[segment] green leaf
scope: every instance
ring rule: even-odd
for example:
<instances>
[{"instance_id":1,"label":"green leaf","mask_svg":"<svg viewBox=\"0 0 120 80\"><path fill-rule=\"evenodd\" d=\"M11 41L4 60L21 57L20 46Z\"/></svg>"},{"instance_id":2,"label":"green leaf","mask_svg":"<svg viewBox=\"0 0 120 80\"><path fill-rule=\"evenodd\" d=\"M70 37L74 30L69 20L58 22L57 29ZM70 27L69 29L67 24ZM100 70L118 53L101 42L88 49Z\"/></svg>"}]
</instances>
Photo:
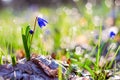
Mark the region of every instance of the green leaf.
<instances>
[{"instance_id":1,"label":"green leaf","mask_svg":"<svg viewBox=\"0 0 120 80\"><path fill-rule=\"evenodd\" d=\"M14 67L16 64L16 59L15 55L11 54L12 64Z\"/></svg>"},{"instance_id":2,"label":"green leaf","mask_svg":"<svg viewBox=\"0 0 120 80\"><path fill-rule=\"evenodd\" d=\"M27 40L25 35L22 35L23 43L26 55L27 60L30 60L30 52L27 44Z\"/></svg>"},{"instance_id":3,"label":"green leaf","mask_svg":"<svg viewBox=\"0 0 120 80\"><path fill-rule=\"evenodd\" d=\"M27 33L27 29L28 31L27 27L28 28L27 26L25 30L22 28L22 36L23 44L25 51L27 60L30 60L30 51L29 47L27 43L28 43L28 38L27 40L28 36L26 35ZM26 33L25 34L25 32L26 32Z\"/></svg>"},{"instance_id":4,"label":"green leaf","mask_svg":"<svg viewBox=\"0 0 120 80\"><path fill-rule=\"evenodd\" d=\"M95 76L94 71L95 70L92 70L89 66L85 65L84 68L89 71L92 76L94 77Z\"/></svg>"},{"instance_id":5,"label":"green leaf","mask_svg":"<svg viewBox=\"0 0 120 80\"><path fill-rule=\"evenodd\" d=\"M0 55L0 65L4 64L3 63L2 59L2 55Z\"/></svg>"},{"instance_id":6,"label":"green leaf","mask_svg":"<svg viewBox=\"0 0 120 80\"><path fill-rule=\"evenodd\" d=\"M3 56L3 52L1 48L0 49L0 65L4 64L3 63L2 56Z\"/></svg>"},{"instance_id":7,"label":"green leaf","mask_svg":"<svg viewBox=\"0 0 120 80\"><path fill-rule=\"evenodd\" d=\"M26 37L28 37L29 36L30 26L27 26L25 32Z\"/></svg>"},{"instance_id":8,"label":"green leaf","mask_svg":"<svg viewBox=\"0 0 120 80\"><path fill-rule=\"evenodd\" d=\"M91 60L87 59L86 58L84 66L85 65L90 66L93 62Z\"/></svg>"},{"instance_id":9,"label":"green leaf","mask_svg":"<svg viewBox=\"0 0 120 80\"><path fill-rule=\"evenodd\" d=\"M30 41L30 36L29 32L30 30L30 26L27 26L25 30L25 33L27 41L28 49L30 49L30 44L31 46Z\"/></svg>"}]
</instances>

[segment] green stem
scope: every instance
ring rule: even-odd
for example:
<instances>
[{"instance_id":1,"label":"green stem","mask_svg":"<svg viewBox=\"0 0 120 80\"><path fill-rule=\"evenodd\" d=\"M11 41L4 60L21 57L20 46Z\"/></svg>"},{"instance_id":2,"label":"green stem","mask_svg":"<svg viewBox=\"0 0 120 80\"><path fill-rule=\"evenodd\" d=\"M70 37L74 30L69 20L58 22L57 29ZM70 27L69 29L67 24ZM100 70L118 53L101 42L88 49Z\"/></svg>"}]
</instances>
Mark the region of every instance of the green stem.
<instances>
[{"instance_id":1,"label":"green stem","mask_svg":"<svg viewBox=\"0 0 120 80\"><path fill-rule=\"evenodd\" d=\"M37 17L35 19L34 25L33 32L35 32L36 27ZM29 50L30 50L33 38L34 33L33 33L31 37L30 45Z\"/></svg>"}]
</instances>

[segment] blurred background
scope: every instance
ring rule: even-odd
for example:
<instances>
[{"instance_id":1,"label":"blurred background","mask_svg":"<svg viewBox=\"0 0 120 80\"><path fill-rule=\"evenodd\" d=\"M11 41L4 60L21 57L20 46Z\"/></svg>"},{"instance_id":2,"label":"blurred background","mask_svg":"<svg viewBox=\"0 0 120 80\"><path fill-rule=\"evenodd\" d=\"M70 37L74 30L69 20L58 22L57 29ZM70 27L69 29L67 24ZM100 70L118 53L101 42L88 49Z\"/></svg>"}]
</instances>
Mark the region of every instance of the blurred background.
<instances>
[{"instance_id":1,"label":"blurred background","mask_svg":"<svg viewBox=\"0 0 120 80\"><path fill-rule=\"evenodd\" d=\"M98 43L98 39L100 34L99 31L100 27L102 27L102 36L101 40L104 42L108 40L109 38L109 33L114 30L115 34L118 34L120 26L120 13L119 15L120 9L120 0L0 0L0 48L5 51L9 51L9 47L12 46L13 52L15 53L20 51L23 50L23 47L21 35L21 28L25 26L30 25L32 30L33 29L34 21L36 16L40 16L48 21L48 25L45 27L41 29L38 26L33 40L32 48L32 52L38 53L42 53L45 51L52 53L57 51L61 49L64 50L73 50L76 48L78 54L81 50L78 46L84 50L85 49L89 51L92 50L93 46ZM120 40L117 36L117 42L119 42Z\"/></svg>"}]
</instances>

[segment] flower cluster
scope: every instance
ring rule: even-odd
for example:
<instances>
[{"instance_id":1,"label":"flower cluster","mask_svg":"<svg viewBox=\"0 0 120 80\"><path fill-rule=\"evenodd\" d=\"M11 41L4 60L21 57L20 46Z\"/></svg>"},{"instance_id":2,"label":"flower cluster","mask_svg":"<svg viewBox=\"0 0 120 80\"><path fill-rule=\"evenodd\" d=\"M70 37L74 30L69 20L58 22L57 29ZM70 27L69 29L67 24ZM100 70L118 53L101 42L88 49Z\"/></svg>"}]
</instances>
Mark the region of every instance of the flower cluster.
<instances>
[{"instance_id":1,"label":"flower cluster","mask_svg":"<svg viewBox=\"0 0 120 80\"><path fill-rule=\"evenodd\" d=\"M44 25L45 27L48 22L46 20L39 17L36 17L36 20L40 28L42 28ZM29 33L32 34L34 33L34 30L30 30ZM35 23L36 23L36 22L35 21ZM35 27L35 26L34 25L34 27Z\"/></svg>"}]
</instances>

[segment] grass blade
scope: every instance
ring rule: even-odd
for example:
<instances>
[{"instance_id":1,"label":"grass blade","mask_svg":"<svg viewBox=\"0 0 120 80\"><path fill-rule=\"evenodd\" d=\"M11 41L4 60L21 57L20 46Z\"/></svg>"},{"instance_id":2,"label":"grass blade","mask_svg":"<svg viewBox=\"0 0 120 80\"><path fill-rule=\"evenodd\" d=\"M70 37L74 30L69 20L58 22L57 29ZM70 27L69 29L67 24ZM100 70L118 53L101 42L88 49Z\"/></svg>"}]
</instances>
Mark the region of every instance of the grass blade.
<instances>
[{"instance_id":1,"label":"grass blade","mask_svg":"<svg viewBox=\"0 0 120 80\"><path fill-rule=\"evenodd\" d=\"M113 58L108 66L109 69L112 65L113 63L113 61L114 61L119 50L120 50L120 45L117 49Z\"/></svg>"},{"instance_id":2,"label":"grass blade","mask_svg":"<svg viewBox=\"0 0 120 80\"><path fill-rule=\"evenodd\" d=\"M99 33L100 31L99 35L99 39L98 46L98 50L96 58L96 65L95 69L98 70L99 68L99 62L100 58L101 48L100 49L101 45L100 47L101 41L102 30L102 26L100 26L100 30Z\"/></svg>"}]
</instances>

